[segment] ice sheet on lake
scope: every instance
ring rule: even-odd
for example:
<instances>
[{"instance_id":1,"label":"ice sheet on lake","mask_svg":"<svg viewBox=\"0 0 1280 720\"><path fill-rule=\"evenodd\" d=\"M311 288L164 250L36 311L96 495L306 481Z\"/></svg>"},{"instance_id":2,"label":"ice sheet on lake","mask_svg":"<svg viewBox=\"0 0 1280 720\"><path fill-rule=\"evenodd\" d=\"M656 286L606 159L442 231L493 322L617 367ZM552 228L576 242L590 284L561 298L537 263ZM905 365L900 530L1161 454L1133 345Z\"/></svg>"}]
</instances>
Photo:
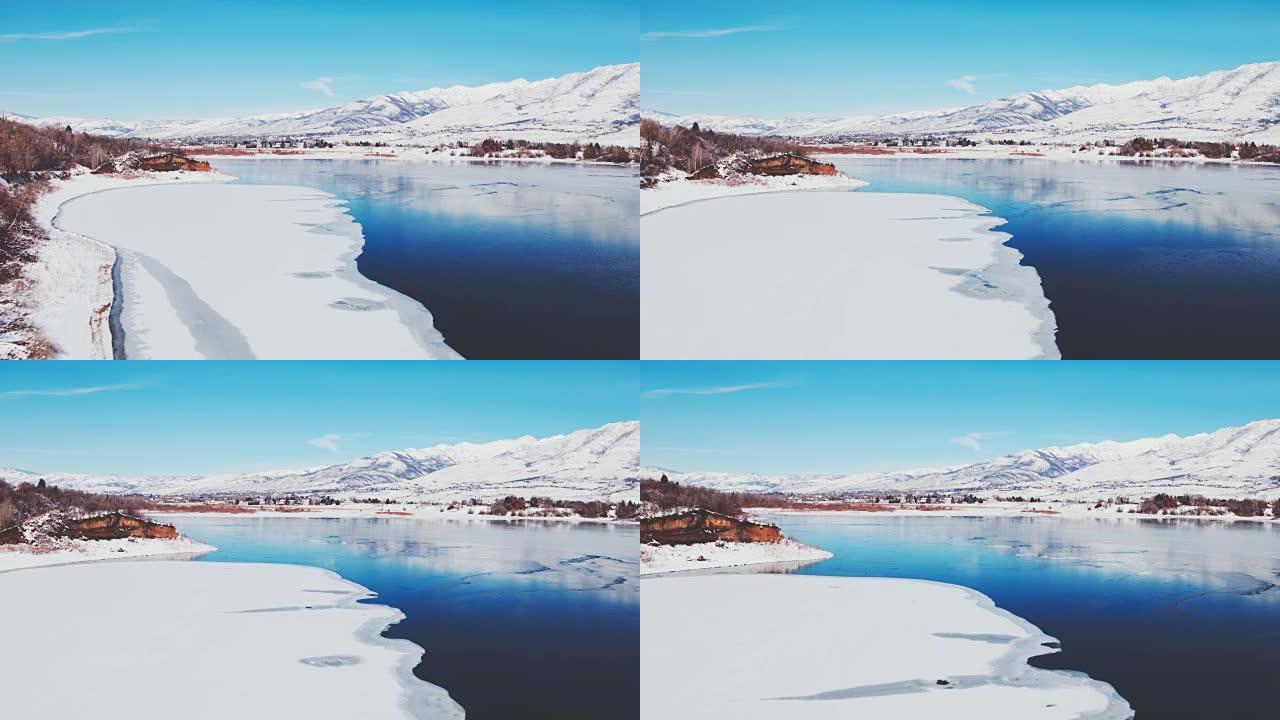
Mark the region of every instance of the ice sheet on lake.
<instances>
[{"instance_id":1,"label":"ice sheet on lake","mask_svg":"<svg viewBox=\"0 0 1280 720\"><path fill-rule=\"evenodd\" d=\"M97 240L117 249L121 290L117 293L126 357L137 359L318 359L322 358L431 359L458 358L434 327L430 313L419 302L361 277L354 264L363 244L361 230L334 196L309 188L197 183L130 187L78 197L64 204L54 224L61 230ZM357 313L346 308L355 300L369 308Z\"/></svg>"},{"instance_id":2,"label":"ice sheet on lake","mask_svg":"<svg viewBox=\"0 0 1280 720\"><path fill-rule=\"evenodd\" d=\"M858 192L785 192L719 199L671 208L643 216L641 353L647 359L999 359L1058 358L1054 337L1056 325L1034 269L1019 265L1020 253L1004 245L1010 236L990 230L1003 222L972 203L946 196Z\"/></svg>"},{"instance_id":3,"label":"ice sheet on lake","mask_svg":"<svg viewBox=\"0 0 1280 720\"><path fill-rule=\"evenodd\" d=\"M913 580L785 575L709 575L645 579L642 608L641 707L643 718L732 717L744 720L876 718L947 718L953 720L1098 720L1133 717L1127 702L1108 685L1078 673L1040 670L1027 665L1027 658L1052 652L1050 638L1028 623L995 607L988 598L965 587Z\"/></svg>"},{"instance_id":4,"label":"ice sheet on lake","mask_svg":"<svg viewBox=\"0 0 1280 720\"><path fill-rule=\"evenodd\" d=\"M372 595L364 588L318 568L283 565L167 561L86 564L25 570L0 574L0 596L5 597L5 611L25 622L5 624L5 652L0 655L5 711L15 716L47 717L52 703L60 717L137 718L140 705L165 716L198 719L238 717L306 717L314 720L364 718L463 718L463 712L444 691L411 675L423 649L410 642L380 637L383 629L404 617L396 608L357 602Z\"/></svg>"}]
</instances>

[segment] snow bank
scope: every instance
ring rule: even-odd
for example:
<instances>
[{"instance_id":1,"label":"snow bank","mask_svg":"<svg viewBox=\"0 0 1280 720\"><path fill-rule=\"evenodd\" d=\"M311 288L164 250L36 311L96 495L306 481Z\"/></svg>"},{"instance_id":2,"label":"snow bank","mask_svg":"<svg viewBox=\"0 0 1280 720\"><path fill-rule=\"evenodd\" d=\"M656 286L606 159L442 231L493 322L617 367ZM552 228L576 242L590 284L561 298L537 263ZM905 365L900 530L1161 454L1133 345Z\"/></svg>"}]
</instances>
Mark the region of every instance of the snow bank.
<instances>
[{"instance_id":1,"label":"snow bank","mask_svg":"<svg viewBox=\"0 0 1280 720\"><path fill-rule=\"evenodd\" d=\"M1053 652L1042 645L1053 640L1025 621L995 607L989 598L963 587L915 580L754 574L652 578L644 581L642 610L641 705L643 718L728 717L750 720L837 718L947 718L953 720L1008 718L1047 720L1130 718L1133 711L1110 686L1077 673L1038 670L1025 663L1028 657ZM696 651L698 638L705 638L714 655Z\"/></svg>"},{"instance_id":2,"label":"snow bank","mask_svg":"<svg viewBox=\"0 0 1280 720\"><path fill-rule=\"evenodd\" d=\"M677 207L642 216L642 289L641 356L648 359L1019 359L1060 357L1054 341L1055 323L1034 268L1019 266L1020 253L1004 245L1010 235L990 230L1004 221L971 202L945 196L851 192L777 192L753 197L731 197Z\"/></svg>"},{"instance_id":3,"label":"snow bank","mask_svg":"<svg viewBox=\"0 0 1280 720\"><path fill-rule=\"evenodd\" d=\"M362 248L362 231L334 196L310 188L200 183L132 187L82 196L62 205L53 225L64 231L100 241L118 249L122 307L119 311L125 355L130 358L188 359L457 358L434 327L431 315L420 303L360 276L354 263Z\"/></svg>"},{"instance_id":4,"label":"snow bank","mask_svg":"<svg viewBox=\"0 0 1280 720\"><path fill-rule=\"evenodd\" d=\"M832 553L796 542L789 538L777 543L714 542L675 546L665 545L643 545L640 552L642 575L775 563L814 562L832 557Z\"/></svg>"},{"instance_id":5,"label":"snow bank","mask_svg":"<svg viewBox=\"0 0 1280 720\"><path fill-rule=\"evenodd\" d=\"M166 557L192 557L214 551L214 547L183 537L175 539L133 538L88 541L84 540L61 540L55 545L35 548L25 545L0 546L0 572L28 568L107 560Z\"/></svg>"},{"instance_id":6,"label":"snow bank","mask_svg":"<svg viewBox=\"0 0 1280 720\"><path fill-rule=\"evenodd\" d=\"M814 190L850 190L868 185L865 181L843 175L829 176L806 175L784 176L755 176L733 183L717 180L684 180L680 174L671 179L662 179L655 186L641 190L641 215L695 202L724 197L783 191Z\"/></svg>"},{"instance_id":7,"label":"snow bank","mask_svg":"<svg viewBox=\"0 0 1280 720\"><path fill-rule=\"evenodd\" d=\"M14 716L46 717L53 702L60 717L135 718L141 706L156 716L191 718L265 717L350 718L463 718L463 711L441 689L418 680L411 673L423 650L409 641L381 638L381 631L404 617L394 608L356 602L373 595L364 588L318 568L282 565L168 561L125 563L93 563L0 574L0 591L7 614L24 620L6 625L5 650L0 656L0 676L5 678L4 710Z\"/></svg>"},{"instance_id":8,"label":"snow bank","mask_svg":"<svg viewBox=\"0 0 1280 720\"><path fill-rule=\"evenodd\" d=\"M76 359L109 359L113 357L108 317L112 303L112 271L116 252L107 244L79 234L65 231L55 226L54 220L62 206L74 198L116 188L137 187L159 184L225 182L234 179L224 174L203 172L139 173L127 178L117 175L92 175L83 169L69 179L55 180L51 191L41 196L33 209L34 217L44 229L49 239L39 249L37 261L24 271L32 281L31 320L56 347L60 357Z\"/></svg>"}]
</instances>

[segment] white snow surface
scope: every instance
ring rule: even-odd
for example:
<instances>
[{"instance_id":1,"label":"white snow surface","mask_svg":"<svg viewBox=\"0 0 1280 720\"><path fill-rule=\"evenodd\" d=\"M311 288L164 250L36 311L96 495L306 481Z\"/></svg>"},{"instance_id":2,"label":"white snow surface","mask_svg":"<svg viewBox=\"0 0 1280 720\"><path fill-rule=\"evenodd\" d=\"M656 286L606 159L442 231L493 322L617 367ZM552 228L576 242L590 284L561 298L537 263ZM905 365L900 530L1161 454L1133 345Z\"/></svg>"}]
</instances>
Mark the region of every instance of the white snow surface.
<instances>
[{"instance_id":1,"label":"white snow surface","mask_svg":"<svg viewBox=\"0 0 1280 720\"><path fill-rule=\"evenodd\" d=\"M799 543L789 538L775 543L753 542L711 542L686 545L642 545L640 552L642 575L765 564L814 562L832 557L832 553Z\"/></svg>"},{"instance_id":2,"label":"white snow surface","mask_svg":"<svg viewBox=\"0 0 1280 720\"><path fill-rule=\"evenodd\" d=\"M639 145L640 63L605 66L538 81L520 79L477 86L460 86L378 95L332 107L294 112L279 112L246 117L191 120L129 121L75 117L28 118L9 114L12 119L53 127L71 126L74 130L110 136L192 141L237 138L325 137L337 140L380 142L413 145L462 140L472 142L488 138L552 142L597 141L604 144Z\"/></svg>"},{"instance_id":3,"label":"white snow surface","mask_svg":"<svg viewBox=\"0 0 1280 720\"><path fill-rule=\"evenodd\" d=\"M646 359L1020 359L1060 357L1053 339L1056 325L1034 268L1018 265L1022 254L1004 244L1010 236L990 229L1004 222L973 203L947 196L850 192L776 192L746 197L727 197L649 212L641 217L641 356ZM691 194L691 190L641 190L642 208L648 192Z\"/></svg>"},{"instance_id":4,"label":"white snow surface","mask_svg":"<svg viewBox=\"0 0 1280 720\"><path fill-rule=\"evenodd\" d=\"M30 472L16 469L0 470L0 478L13 484L43 480L60 487L101 493L170 496L291 493L377 496L403 499L444 501L477 498L489 501L511 495L590 500L638 500L640 432L639 421L626 421L539 439L529 436L483 443L460 443L386 452L338 464L294 470L280 470L238 475L125 477L121 476Z\"/></svg>"},{"instance_id":5,"label":"white snow surface","mask_svg":"<svg viewBox=\"0 0 1280 720\"><path fill-rule=\"evenodd\" d=\"M1110 139L1128 140L1135 136L1174 137L1185 140L1251 140L1273 143L1280 135L1280 62L1264 62L1175 80L1165 77L1116 85L1101 84L1022 93L972 106L933 111L874 116L769 119L704 115L673 115L646 110L643 114L667 125L699 123L705 129L751 135L776 135L826 139L868 137L958 135L982 138L1062 142Z\"/></svg>"},{"instance_id":6,"label":"white snow surface","mask_svg":"<svg viewBox=\"0 0 1280 720\"><path fill-rule=\"evenodd\" d=\"M1108 685L1080 674L1035 669L1025 662L1029 657L1055 652L1040 645L1053 640L1022 619L995 607L990 599L965 587L915 580L762 574L718 574L644 579L641 612L641 717L731 717L743 720L877 718L913 718L1053 720L1131 718L1129 705ZM714 651L714 662L698 649L700 638Z\"/></svg>"},{"instance_id":7,"label":"white snow surface","mask_svg":"<svg viewBox=\"0 0 1280 720\"><path fill-rule=\"evenodd\" d=\"M441 689L416 679L411 673L423 650L409 641L381 638L381 630L405 617L395 608L356 601L374 596L366 589L319 568L284 565L170 561L95 563L0 573L0 597L4 597L6 615L24 621L6 623L5 650L0 659L6 713L19 717L47 717L54 706L58 717L136 718L140 705L159 715L194 719L240 717L370 718L463 718L463 710Z\"/></svg>"},{"instance_id":8,"label":"white snow surface","mask_svg":"<svg viewBox=\"0 0 1280 720\"><path fill-rule=\"evenodd\" d=\"M54 220L64 204L78 197L117 188L140 187L157 184L224 182L233 179L223 174L199 172L135 173L128 178L117 175L93 175L81 167L69 179L53 180L51 191L40 196L33 209L34 218L45 230L49 239L39 247L37 262L28 265L24 272L32 281L32 321L55 346L62 359L109 359L113 357L108 316L113 301L111 272L115 257L113 249L105 243L57 228Z\"/></svg>"},{"instance_id":9,"label":"white snow surface","mask_svg":"<svg viewBox=\"0 0 1280 720\"><path fill-rule=\"evenodd\" d=\"M435 328L430 313L417 301L362 277L354 265L363 243L361 230L335 196L310 188L243 185L212 182L152 184L123 182L65 199L66 189L41 203L61 202L51 224L65 243L52 246L58 257L71 256L45 273L54 287L71 286L65 294L83 304L82 284L93 283L92 303L103 303L103 273L110 279L108 247L118 250L123 306L120 312L126 358L137 359L458 359ZM50 335L68 357L101 357L105 351L100 326L90 336L90 342L72 343L64 339L82 336L83 315L68 312L65 320L49 320ZM69 182L88 188L99 186L98 176L82 175ZM47 317L63 311L68 302L45 303Z\"/></svg>"},{"instance_id":10,"label":"white snow surface","mask_svg":"<svg viewBox=\"0 0 1280 720\"><path fill-rule=\"evenodd\" d=\"M1092 500L1121 496L1140 499L1161 492L1173 494L1197 494L1220 498L1280 498L1280 419L1267 419L1190 436L1168 435L1122 442L1110 441L1028 450L986 461L950 467L875 473L784 475L760 475L710 472L666 473L673 481L727 491L836 495L918 493L932 492Z\"/></svg>"},{"instance_id":11,"label":"white snow surface","mask_svg":"<svg viewBox=\"0 0 1280 720\"><path fill-rule=\"evenodd\" d=\"M684 180L684 173L676 172L664 177L653 187L643 189L640 194L640 210L643 215L686 204L725 197L770 192L802 190L848 190L866 186L867 182L844 175L829 176L809 175L777 176L742 176L739 181L730 183L722 180Z\"/></svg>"},{"instance_id":12,"label":"white snow surface","mask_svg":"<svg viewBox=\"0 0 1280 720\"><path fill-rule=\"evenodd\" d=\"M11 570L98 561L166 557L189 557L212 552L215 548L181 536L175 539L141 538L127 538L107 540L85 540L63 539L45 542L35 547L28 545L0 545L0 573Z\"/></svg>"}]
</instances>

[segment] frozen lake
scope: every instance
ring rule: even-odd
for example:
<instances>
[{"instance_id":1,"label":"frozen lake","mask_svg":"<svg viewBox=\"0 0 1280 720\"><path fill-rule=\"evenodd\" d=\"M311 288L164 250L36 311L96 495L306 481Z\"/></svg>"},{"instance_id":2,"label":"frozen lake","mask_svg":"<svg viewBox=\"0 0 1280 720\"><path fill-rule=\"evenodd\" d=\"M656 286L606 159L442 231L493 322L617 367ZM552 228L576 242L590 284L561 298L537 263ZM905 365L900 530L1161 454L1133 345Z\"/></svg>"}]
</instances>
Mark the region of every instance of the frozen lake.
<instances>
[{"instance_id":1,"label":"frozen lake","mask_svg":"<svg viewBox=\"0 0 1280 720\"><path fill-rule=\"evenodd\" d=\"M378 594L372 602L399 608L408 617L383 633L388 637L409 639L427 650L414 674L430 683L445 688L473 720L525 716L532 708L554 709L555 718L598 718L603 707L614 717L638 717L639 658L638 528L590 523L275 517L200 517L181 515L167 517L181 532L219 548L199 561L288 563L326 568Z\"/></svg>"},{"instance_id":2,"label":"frozen lake","mask_svg":"<svg viewBox=\"0 0 1280 720\"><path fill-rule=\"evenodd\" d=\"M800 568L757 566L756 572L797 572L806 575L910 578L938 581L973 588L1062 642L1062 652L1030 660L1035 667L1081 671L1112 686L1134 709L1138 720L1221 717L1271 718L1272 682L1280 656L1280 529L1270 523L1033 517L934 517L771 514L788 536L835 553L833 558Z\"/></svg>"},{"instance_id":3,"label":"frozen lake","mask_svg":"<svg viewBox=\"0 0 1280 720\"><path fill-rule=\"evenodd\" d=\"M348 200L350 213L363 228L365 246L356 263L362 275L420 301L431 312L448 345L468 359L633 359L639 357L639 224L638 171L633 167L505 162L432 162L371 159L253 159L213 157L215 167L236 176L241 183L303 186L321 189Z\"/></svg>"},{"instance_id":4,"label":"frozen lake","mask_svg":"<svg viewBox=\"0 0 1280 720\"><path fill-rule=\"evenodd\" d=\"M1231 358L1272 358L1280 356L1280 336L1266 330L1280 324L1280 167L1131 161L1005 159L854 158L827 155L843 172L870 182L865 192L935 193L956 196L981 205L1008 222L996 229L1012 234L1009 245L1024 253L1022 264L1035 267L1057 322L1057 345L1064 358Z\"/></svg>"}]
</instances>

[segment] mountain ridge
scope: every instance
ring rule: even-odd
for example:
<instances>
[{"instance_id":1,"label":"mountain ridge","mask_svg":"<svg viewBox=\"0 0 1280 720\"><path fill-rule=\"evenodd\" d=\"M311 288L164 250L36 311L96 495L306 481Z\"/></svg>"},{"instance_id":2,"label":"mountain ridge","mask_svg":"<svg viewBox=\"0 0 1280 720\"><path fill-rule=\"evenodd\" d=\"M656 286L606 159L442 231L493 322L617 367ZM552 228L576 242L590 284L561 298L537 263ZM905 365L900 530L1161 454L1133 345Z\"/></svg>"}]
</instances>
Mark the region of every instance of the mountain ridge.
<instances>
[{"instance_id":1,"label":"mountain ridge","mask_svg":"<svg viewBox=\"0 0 1280 720\"><path fill-rule=\"evenodd\" d=\"M255 138L328 138L418 144L460 140L472 141L490 138L553 142L593 141L616 144L638 144L639 108L639 63L600 66L587 71L533 81L524 78L475 86L461 85L379 94L337 105L297 111L202 119L137 121L63 116L36 118L5 112L6 117L43 126L70 126L77 131L111 136L165 140L221 140Z\"/></svg>"},{"instance_id":2,"label":"mountain ridge","mask_svg":"<svg viewBox=\"0 0 1280 720\"><path fill-rule=\"evenodd\" d=\"M776 492L797 495L859 496L907 493L970 493L986 496L1034 496L1042 498L1092 500L1118 496L1145 497L1160 492L1234 498L1251 497L1280 498L1280 419L1265 419L1213 431L1184 436L1172 434L1128 441L1106 441L1025 450L976 463L882 473L772 475L698 472L666 473L674 481L725 491Z\"/></svg>"},{"instance_id":3,"label":"mountain ridge","mask_svg":"<svg viewBox=\"0 0 1280 720\"><path fill-rule=\"evenodd\" d=\"M639 472L639 421L623 421L542 438L528 435L482 443L463 442L380 452L339 463L303 468L232 474L129 476L75 473L38 473L14 469L0 469L0 479L12 483L45 481L63 488L111 494L131 493L170 497L288 494L372 495L401 499L443 501L477 498L488 501L508 495L545 496L563 500L638 499Z\"/></svg>"},{"instance_id":4,"label":"mountain ridge","mask_svg":"<svg viewBox=\"0 0 1280 720\"><path fill-rule=\"evenodd\" d=\"M1129 139L1138 135L1173 137L1184 140L1229 140L1280 141L1280 61L1249 64L1178 79L1166 77L1118 84L1078 85L1062 89L1024 92L974 105L941 110L870 116L765 119L749 117L679 115L646 110L644 115L664 123L688 125L695 121L705 128L739 134L768 134L825 140L903 136L962 135L980 138L1057 142L1079 142L1104 139Z\"/></svg>"}]
</instances>

